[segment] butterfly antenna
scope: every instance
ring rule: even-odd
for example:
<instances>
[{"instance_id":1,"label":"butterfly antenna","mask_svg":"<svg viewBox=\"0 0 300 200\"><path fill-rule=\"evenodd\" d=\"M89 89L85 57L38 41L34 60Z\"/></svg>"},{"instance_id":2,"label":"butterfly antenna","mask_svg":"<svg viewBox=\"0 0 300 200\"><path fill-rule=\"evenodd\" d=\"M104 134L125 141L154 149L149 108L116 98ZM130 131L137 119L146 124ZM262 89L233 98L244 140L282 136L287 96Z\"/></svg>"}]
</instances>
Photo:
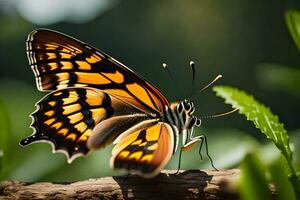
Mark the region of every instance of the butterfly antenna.
<instances>
[{"instance_id":1,"label":"butterfly antenna","mask_svg":"<svg viewBox=\"0 0 300 200\"><path fill-rule=\"evenodd\" d=\"M190 61L190 67L192 71L192 91L194 87L195 77L195 65L194 61Z\"/></svg>"},{"instance_id":2,"label":"butterfly antenna","mask_svg":"<svg viewBox=\"0 0 300 200\"><path fill-rule=\"evenodd\" d=\"M170 70L169 69L168 65L166 63L162 63L162 67L166 70L169 76L173 83L177 86L177 84Z\"/></svg>"},{"instance_id":3,"label":"butterfly antenna","mask_svg":"<svg viewBox=\"0 0 300 200\"><path fill-rule=\"evenodd\" d=\"M213 84L218 80L222 78L222 75L217 75L213 81L212 81L208 84L199 90L200 92L203 91L209 87Z\"/></svg>"},{"instance_id":4,"label":"butterfly antenna","mask_svg":"<svg viewBox=\"0 0 300 200\"><path fill-rule=\"evenodd\" d=\"M222 78L222 75L217 75L210 83L198 90L196 90L189 96L191 97L197 93L195 92L201 92L208 88L209 87L217 81Z\"/></svg>"},{"instance_id":5,"label":"butterfly antenna","mask_svg":"<svg viewBox=\"0 0 300 200\"><path fill-rule=\"evenodd\" d=\"M239 110L239 108L236 108L228 112L218 114L214 115L211 115L199 117L199 119L204 119L213 118L222 117L233 113Z\"/></svg>"}]
</instances>

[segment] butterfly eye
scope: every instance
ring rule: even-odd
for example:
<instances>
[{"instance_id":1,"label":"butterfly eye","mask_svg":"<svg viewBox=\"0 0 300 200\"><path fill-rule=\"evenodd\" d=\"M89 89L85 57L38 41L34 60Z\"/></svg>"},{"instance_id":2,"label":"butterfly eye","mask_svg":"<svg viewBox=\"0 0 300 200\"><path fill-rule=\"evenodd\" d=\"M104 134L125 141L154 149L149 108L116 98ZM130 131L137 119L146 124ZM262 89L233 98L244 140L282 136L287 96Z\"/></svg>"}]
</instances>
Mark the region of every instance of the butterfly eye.
<instances>
[{"instance_id":1,"label":"butterfly eye","mask_svg":"<svg viewBox=\"0 0 300 200\"><path fill-rule=\"evenodd\" d=\"M185 110L189 110L191 108L189 103L187 101L184 105Z\"/></svg>"}]
</instances>

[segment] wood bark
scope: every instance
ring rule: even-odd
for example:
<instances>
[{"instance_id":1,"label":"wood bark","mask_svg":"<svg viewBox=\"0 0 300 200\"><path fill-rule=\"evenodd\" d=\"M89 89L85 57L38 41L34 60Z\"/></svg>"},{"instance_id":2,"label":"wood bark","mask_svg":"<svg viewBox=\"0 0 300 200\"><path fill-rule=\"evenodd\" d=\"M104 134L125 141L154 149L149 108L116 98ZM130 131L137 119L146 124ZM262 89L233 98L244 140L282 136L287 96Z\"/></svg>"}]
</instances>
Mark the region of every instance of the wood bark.
<instances>
[{"instance_id":1,"label":"wood bark","mask_svg":"<svg viewBox=\"0 0 300 200\"><path fill-rule=\"evenodd\" d=\"M241 171L237 169L233 169L231 170L216 171L202 170L195 170L181 171L177 174L173 171L164 171L156 177L152 179L144 179L134 175L111 177L107 177L62 184L63 183L52 183L46 182L34 183L30 183L14 181L5 181L0 184L0 199L170 199L174 200L179 199L231 199L229 200L238 199L235 183Z\"/></svg>"}]
</instances>

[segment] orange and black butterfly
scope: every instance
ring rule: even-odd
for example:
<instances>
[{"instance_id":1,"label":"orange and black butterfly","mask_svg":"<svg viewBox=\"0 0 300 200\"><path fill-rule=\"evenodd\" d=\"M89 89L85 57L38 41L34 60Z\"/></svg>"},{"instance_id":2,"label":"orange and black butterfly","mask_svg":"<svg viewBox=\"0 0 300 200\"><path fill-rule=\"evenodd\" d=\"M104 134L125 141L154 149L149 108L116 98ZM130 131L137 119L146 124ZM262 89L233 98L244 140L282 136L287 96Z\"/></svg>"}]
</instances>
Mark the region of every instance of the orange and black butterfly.
<instances>
[{"instance_id":1,"label":"orange and black butterfly","mask_svg":"<svg viewBox=\"0 0 300 200\"><path fill-rule=\"evenodd\" d=\"M31 126L34 130L33 134L20 142L23 146L36 142L47 142L51 144L54 152L60 151L66 154L69 163L79 156L85 155L92 150L102 148L111 143L115 144L110 162L112 168L121 168L145 178L155 177L165 166L177 149L179 141L179 134L183 134L183 145L180 151L188 149L197 142L203 142L204 136L193 137L193 127L201 125L201 120L193 115L195 108L192 101L187 100L177 103L170 103L158 89L127 67L108 55L87 44L70 37L54 31L40 29L29 33L27 41L27 54L30 65L34 73L38 90L43 91L52 91L36 104L37 109L32 115L33 121Z\"/></svg>"}]
</instances>

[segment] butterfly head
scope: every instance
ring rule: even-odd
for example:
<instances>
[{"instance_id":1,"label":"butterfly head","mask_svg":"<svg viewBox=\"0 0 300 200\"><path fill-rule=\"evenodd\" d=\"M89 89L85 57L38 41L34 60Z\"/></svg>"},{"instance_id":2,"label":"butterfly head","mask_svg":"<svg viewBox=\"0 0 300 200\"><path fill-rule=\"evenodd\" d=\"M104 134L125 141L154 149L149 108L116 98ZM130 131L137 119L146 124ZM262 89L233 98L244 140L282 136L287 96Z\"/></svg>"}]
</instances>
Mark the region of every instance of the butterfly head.
<instances>
[{"instance_id":1,"label":"butterfly head","mask_svg":"<svg viewBox=\"0 0 300 200\"><path fill-rule=\"evenodd\" d=\"M195 116L193 115L195 111L195 105L193 101L189 99L185 99L179 103L177 107L177 111L179 115L183 122L183 129L190 129L194 126L198 126L197 127L201 125L201 120Z\"/></svg>"},{"instance_id":2,"label":"butterfly head","mask_svg":"<svg viewBox=\"0 0 300 200\"><path fill-rule=\"evenodd\" d=\"M179 122L176 125L179 129L180 132L180 129L183 130L191 129L193 126L197 126L197 127L201 125L201 120L195 116L193 115L195 111L195 106L193 101L188 99L186 99L170 107L174 111L170 113L176 113L176 117L177 117Z\"/></svg>"},{"instance_id":3,"label":"butterfly head","mask_svg":"<svg viewBox=\"0 0 300 200\"><path fill-rule=\"evenodd\" d=\"M192 115L193 114L195 110L195 106L193 101L188 99L186 99L182 101L178 104L177 109L178 113L186 112L188 115Z\"/></svg>"}]
</instances>

